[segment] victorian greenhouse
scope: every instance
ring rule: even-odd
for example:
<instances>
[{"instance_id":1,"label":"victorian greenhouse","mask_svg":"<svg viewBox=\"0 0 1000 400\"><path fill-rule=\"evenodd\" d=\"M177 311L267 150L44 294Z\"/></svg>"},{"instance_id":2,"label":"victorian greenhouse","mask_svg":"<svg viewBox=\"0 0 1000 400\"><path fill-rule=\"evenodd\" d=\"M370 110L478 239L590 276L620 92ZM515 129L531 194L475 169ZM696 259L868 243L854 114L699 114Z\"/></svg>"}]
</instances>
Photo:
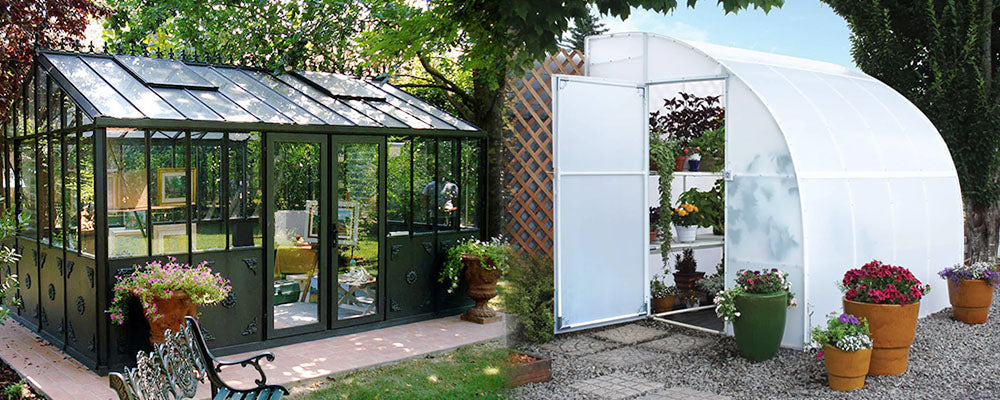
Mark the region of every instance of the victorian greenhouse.
<instances>
[{"instance_id":1,"label":"victorian greenhouse","mask_svg":"<svg viewBox=\"0 0 1000 400\"><path fill-rule=\"evenodd\" d=\"M437 281L444 252L462 238L481 237L485 221L484 135L474 126L383 82L313 71L295 71L279 75L255 68L230 66L204 60L155 58L141 56L41 51L3 131L5 202L30 218L11 243L24 257L1 272L19 276L17 321L100 374L130 362L149 341L139 306L124 326L112 324L106 313L115 279L147 261L173 258L193 264L205 262L232 282L233 290L218 306L201 308L204 334L218 354L228 354L421 320L461 311L470 304L461 290L449 295Z\"/></svg>"}]
</instances>

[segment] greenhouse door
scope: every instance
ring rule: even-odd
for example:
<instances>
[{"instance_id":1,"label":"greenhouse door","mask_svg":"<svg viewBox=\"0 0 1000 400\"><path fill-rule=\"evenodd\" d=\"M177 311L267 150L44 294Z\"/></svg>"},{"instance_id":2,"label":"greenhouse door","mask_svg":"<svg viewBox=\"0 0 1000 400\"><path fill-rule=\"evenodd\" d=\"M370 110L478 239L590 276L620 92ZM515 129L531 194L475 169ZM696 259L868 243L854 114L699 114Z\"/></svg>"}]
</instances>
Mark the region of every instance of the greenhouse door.
<instances>
[{"instance_id":1,"label":"greenhouse door","mask_svg":"<svg viewBox=\"0 0 1000 400\"><path fill-rule=\"evenodd\" d=\"M648 186L648 146L646 88L641 85L574 76L553 76L553 147L555 222L555 331L559 333L617 323L646 317L648 308L648 256L649 252L647 196Z\"/></svg>"}]
</instances>

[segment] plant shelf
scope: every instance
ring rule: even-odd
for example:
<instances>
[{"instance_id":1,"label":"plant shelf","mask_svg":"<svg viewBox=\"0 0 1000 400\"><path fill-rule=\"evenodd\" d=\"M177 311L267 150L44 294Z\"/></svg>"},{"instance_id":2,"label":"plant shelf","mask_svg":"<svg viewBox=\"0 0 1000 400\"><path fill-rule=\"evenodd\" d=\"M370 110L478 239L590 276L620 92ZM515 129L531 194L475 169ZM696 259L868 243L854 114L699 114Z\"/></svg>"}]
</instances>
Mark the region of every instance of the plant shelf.
<instances>
[{"instance_id":1,"label":"plant shelf","mask_svg":"<svg viewBox=\"0 0 1000 400\"><path fill-rule=\"evenodd\" d=\"M695 241L691 243L680 243L675 240L671 246L670 252L683 250L689 248L695 249L704 248L712 248L724 246L724 235L702 234L697 236ZM650 254L658 254L661 250L661 243L650 244Z\"/></svg>"}]
</instances>

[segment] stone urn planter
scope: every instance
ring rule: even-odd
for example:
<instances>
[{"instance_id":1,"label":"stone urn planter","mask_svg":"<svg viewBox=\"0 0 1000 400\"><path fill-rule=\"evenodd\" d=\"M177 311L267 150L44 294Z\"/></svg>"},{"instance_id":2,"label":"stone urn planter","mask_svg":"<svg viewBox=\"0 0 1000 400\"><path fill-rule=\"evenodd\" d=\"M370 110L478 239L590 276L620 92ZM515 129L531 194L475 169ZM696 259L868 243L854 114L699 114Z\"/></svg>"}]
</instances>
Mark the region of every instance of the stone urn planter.
<instances>
[{"instance_id":1,"label":"stone urn planter","mask_svg":"<svg viewBox=\"0 0 1000 400\"><path fill-rule=\"evenodd\" d=\"M736 296L735 301L736 308L740 311L740 316L732 321L734 336L738 350L746 358L751 361L763 361L772 358L777 352L780 346L785 327L786 311L788 304L788 291L780 291L774 293L764 294L744 293Z\"/></svg>"},{"instance_id":2,"label":"stone urn planter","mask_svg":"<svg viewBox=\"0 0 1000 400\"><path fill-rule=\"evenodd\" d=\"M464 276L469 285L467 295L475 301L475 305L460 316L462 320L483 324L500 321L501 317L487 305L488 301L498 295L497 283L503 271L494 267L492 261L487 258L486 265L490 268L485 268L480 257L475 255L463 254L461 260L464 265Z\"/></svg>"},{"instance_id":3,"label":"stone urn planter","mask_svg":"<svg viewBox=\"0 0 1000 400\"><path fill-rule=\"evenodd\" d=\"M987 322L989 307L992 303L993 293L993 287L988 284L987 281L978 279L972 280L962 280L959 285L949 279L948 284L949 299L952 306L954 319L969 324L981 324Z\"/></svg>"},{"instance_id":4,"label":"stone urn planter","mask_svg":"<svg viewBox=\"0 0 1000 400\"><path fill-rule=\"evenodd\" d=\"M826 345L823 349L828 378L828 382L831 389L838 391L849 391L863 388L865 383L866 376L869 372L869 368L872 352L871 348L850 352L846 352L834 347Z\"/></svg>"},{"instance_id":5,"label":"stone urn planter","mask_svg":"<svg viewBox=\"0 0 1000 400\"><path fill-rule=\"evenodd\" d=\"M696 288L695 282L705 277L705 272L699 272L688 273L684 272L675 272L673 275L678 292L682 293L695 290Z\"/></svg>"},{"instance_id":6,"label":"stone urn planter","mask_svg":"<svg viewBox=\"0 0 1000 400\"><path fill-rule=\"evenodd\" d=\"M509 358L511 364L507 372L509 387L516 387L531 383L548 382L552 377L551 359L534 354L524 353L512 353Z\"/></svg>"},{"instance_id":7,"label":"stone urn planter","mask_svg":"<svg viewBox=\"0 0 1000 400\"><path fill-rule=\"evenodd\" d=\"M152 302L156 309L156 314L160 316L154 321L148 313L144 313L150 328L150 344L155 345L164 343L166 330L177 332L185 323L184 316L196 316L197 312L197 307L186 292L179 292L168 298L158 296L154 296Z\"/></svg>"},{"instance_id":8,"label":"stone urn planter","mask_svg":"<svg viewBox=\"0 0 1000 400\"><path fill-rule=\"evenodd\" d=\"M876 376L893 375L899 375L906 372L911 343L913 343L919 310L919 302L904 305L892 304L879 304L856 302L843 298L843 307L845 313L854 315L859 318L864 317L868 321L873 341L873 347L868 375Z\"/></svg>"}]
</instances>

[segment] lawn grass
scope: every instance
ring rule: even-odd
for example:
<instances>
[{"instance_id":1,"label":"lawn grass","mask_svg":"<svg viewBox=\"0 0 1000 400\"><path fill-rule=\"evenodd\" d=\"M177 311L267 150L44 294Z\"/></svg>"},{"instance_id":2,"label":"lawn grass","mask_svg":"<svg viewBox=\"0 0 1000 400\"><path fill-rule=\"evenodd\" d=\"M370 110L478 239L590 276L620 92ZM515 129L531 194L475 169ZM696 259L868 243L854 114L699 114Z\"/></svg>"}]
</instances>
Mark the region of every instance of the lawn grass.
<instances>
[{"instance_id":1,"label":"lawn grass","mask_svg":"<svg viewBox=\"0 0 1000 400\"><path fill-rule=\"evenodd\" d=\"M326 381L309 388L307 392L295 394L293 400L360 399L371 400L436 399L507 399L507 393L505 372L506 358L510 351L494 342L461 347L453 351L368 370L360 371Z\"/></svg>"}]
</instances>

